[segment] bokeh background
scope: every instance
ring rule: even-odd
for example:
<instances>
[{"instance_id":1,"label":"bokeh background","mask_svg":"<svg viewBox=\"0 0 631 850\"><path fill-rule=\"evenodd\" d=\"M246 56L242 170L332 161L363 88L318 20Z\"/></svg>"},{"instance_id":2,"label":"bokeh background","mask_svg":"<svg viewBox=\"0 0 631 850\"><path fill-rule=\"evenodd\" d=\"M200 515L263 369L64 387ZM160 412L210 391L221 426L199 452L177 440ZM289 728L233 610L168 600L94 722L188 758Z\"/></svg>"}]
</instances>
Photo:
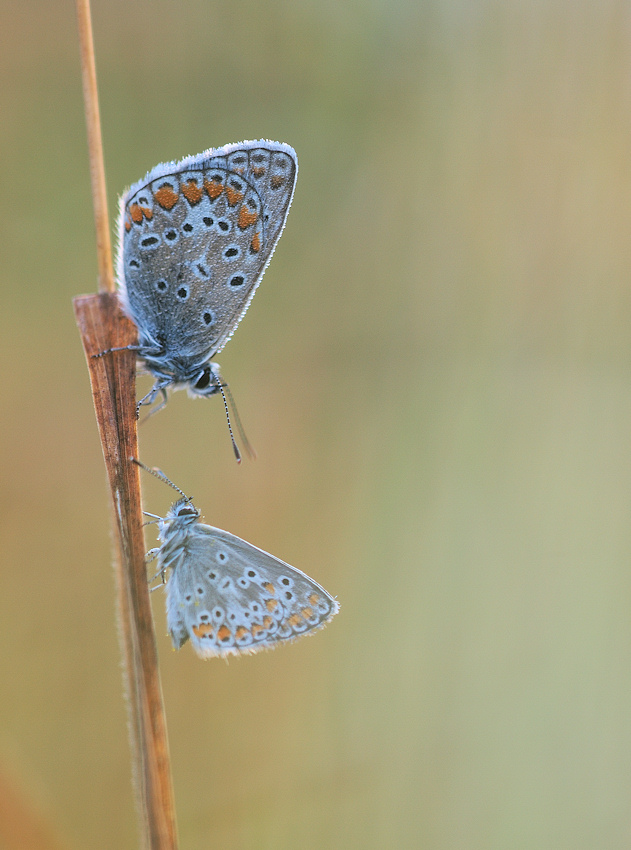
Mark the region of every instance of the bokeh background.
<instances>
[{"instance_id":1,"label":"bokeh background","mask_svg":"<svg viewBox=\"0 0 631 850\"><path fill-rule=\"evenodd\" d=\"M181 392L141 430L141 452L194 496L208 522L228 529L308 572L339 598L343 610L327 629L290 647L224 664L169 649L162 594L153 594L182 848L481 850L515 848L628 848L631 833L631 8L619 0L137 0L94 0L93 7L109 195L113 214L118 193L157 163L236 140L266 137L292 143L301 168L287 227L249 313L219 359L260 459L236 467L220 401L191 401ZM3 197L1 347L2 589L0 593L0 771L69 848L134 847L137 839L115 621L107 491L85 365L70 298L96 289L96 263L74 3L4 0L0 4L0 191ZM173 495L156 480L144 481L146 509L165 512Z\"/></svg>"}]
</instances>

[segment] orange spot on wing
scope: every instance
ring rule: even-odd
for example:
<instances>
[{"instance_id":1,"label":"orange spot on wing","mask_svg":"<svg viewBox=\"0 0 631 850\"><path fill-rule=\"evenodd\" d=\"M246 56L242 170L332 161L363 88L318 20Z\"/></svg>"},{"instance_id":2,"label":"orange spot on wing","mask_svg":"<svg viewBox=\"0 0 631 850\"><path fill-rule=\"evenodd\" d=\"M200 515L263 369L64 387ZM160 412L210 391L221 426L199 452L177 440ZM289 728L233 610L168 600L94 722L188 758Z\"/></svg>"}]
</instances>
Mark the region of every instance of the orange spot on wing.
<instances>
[{"instance_id":1,"label":"orange spot on wing","mask_svg":"<svg viewBox=\"0 0 631 850\"><path fill-rule=\"evenodd\" d=\"M304 607L306 608L302 609L301 614L305 619L310 619L313 615L313 610L308 607Z\"/></svg>"},{"instance_id":2,"label":"orange spot on wing","mask_svg":"<svg viewBox=\"0 0 631 850\"><path fill-rule=\"evenodd\" d=\"M265 167L259 166L257 167L253 167L252 169L252 175L258 178L264 175L266 170Z\"/></svg>"},{"instance_id":3,"label":"orange spot on wing","mask_svg":"<svg viewBox=\"0 0 631 850\"><path fill-rule=\"evenodd\" d=\"M251 241L251 249L254 253L258 253L261 247L260 242L260 237L259 233L255 233Z\"/></svg>"},{"instance_id":4,"label":"orange spot on wing","mask_svg":"<svg viewBox=\"0 0 631 850\"><path fill-rule=\"evenodd\" d=\"M212 636L213 632L213 628L210 624L202 623L203 624L193 626L192 629L193 632L198 638L202 638L208 635Z\"/></svg>"},{"instance_id":5,"label":"orange spot on wing","mask_svg":"<svg viewBox=\"0 0 631 850\"><path fill-rule=\"evenodd\" d=\"M317 605L320 600L319 594L313 593L308 597L308 601L309 601L311 605Z\"/></svg>"},{"instance_id":6,"label":"orange spot on wing","mask_svg":"<svg viewBox=\"0 0 631 850\"><path fill-rule=\"evenodd\" d=\"M153 216L153 211L151 208L142 206L144 207L140 207L141 210L144 216L147 220L151 220Z\"/></svg>"},{"instance_id":7,"label":"orange spot on wing","mask_svg":"<svg viewBox=\"0 0 631 850\"><path fill-rule=\"evenodd\" d=\"M251 632L254 638L259 637L257 636L265 630L263 626L257 623L253 624L251 628Z\"/></svg>"},{"instance_id":8,"label":"orange spot on wing","mask_svg":"<svg viewBox=\"0 0 631 850\"><path fill-rule=\"evenodd\" d=\"M138 224L142 222L143 216L142 210L141 210L140 206L136 204L132 204L129 208L129 214L134 222Z\"/></svg>"},{"instance_id":9,"label":"orange spot on wing","mask_svg":"<svg viewBox=\"0 0 631 850\"><path fill-rule=\"evenodd\" d=\"M278 606L278 601L274 599L270 599L266 601L266 604L267 610L271 613L275 612L274 611Z\"/></svg>"},{"instance_id":10,"label":"orange spot on wing","mask_svg":"<svg viewBox=\"0 0 631 850\"><path fill-rule=\"evenodd\" d=\"M280 187L285 182L285 178L277 175L275 175L270 178L270 183L271 187L275 189Z\"/></svg>"},{"instance_id":11,"label":"orange spot on wing","mask_svg":"<svg viewBox=\"0 0 631 850\"><path fill-rule=\"evenodd\" d=\"M170 184L166 183L158 188L158 190L154 192L154 197L158 204L164 209L168 211L172 209L178 201L179 195L175 192Z\"/></svg>"},{"instance_id":12,"label":"orange spot on wing","mask_svg":"<svg viewBox=\"0 0 631 850\"><path fill-rule=\"evenodd\" d=\"M239 639L243 638L247 633L248 635L248 630L243 626L239 626L235 632L235 636L238 640Z\"/></svg>"},{"instance_id":13,"label":"orange spot on wing","mask_svg":"<svg viewBox=\"0 0 631 850\"><path fill-rule=\"evenodd\" d=\"M203 196L203 189L197 185L196 181L192 179L181 185L181 191L192 206L200 202Z\"/></svg>"},{"instance_id":14,"label":"orange spot on wing","mask_svg":"<svg viewBox=\"0 0 631 850\"><path fill-rule=\"evenodd\" d=\"M229 205L234 206L238 203L243 200L244 194L233 188L229 186L225 186L225 190Z\"/></svg>"},{"instance_id":15,"label":"orange spot on wing","mask_svg":"<svg viewBox=\"0 0 631 850\"><path fill-rule=\"evenodd\" d=\"M253 224L257 221L258 217L258 213L255 211L250 211L245 204L240 209L238 219L238 225L242 230Z\"/></svg>"},{"instance_id":16,"label":"orange spot on wing","mask_svg":"<svg viewBox=\"0 0 631 850\"><path fill-rule=\"evenodd\" d=\"M128 216L127 218L126 216L124 223L125 230L128 232L130 231L132 226L131 221Z\"/></svg>"},{"instance_id":17,"label":"orange spot on wing","mask_svg":"<svg viewBox=\"0 0 631 850\"><path fill-rule=\"evenodd\" d=\"M265 629L269 629L273 624L273 621L271 617L266 615L263 620L263 624Z\"/></svg>"},{"instance_id":18,"label":"orange spot on wing","mask_svg":"<svg viewBox=\"0 0 631 850\"><path fill-rule=\"evenodd\" d=\"M207 193L212 200L216 199L223 192L224 188L223 184L221 182L204 179L204 187Z\"/></svg>"},{"instance_id":19,"label":"orange spot on wing","mask_svg":"<svg viewBox=\"0 0 631 850\"><path fill-rule=\"evenodd\" d=\"M217 633L218 640L222 641L232 636L231 630L224 624L220 628Z\"/></svg>"},{"instance_id":20,"label":"orange spot on wing","mask_svg":"<svg viewBox=\"0 0 631 850\"><path fill-rule=\"evenodd\" d=\"M263 588L269 593L271 594L275 594L275 589L271 582L267 582L263 584Z\"/></svg>"},{"instance_id":21,"label":"orange spot on wing","mask_svg":"<svg viewBox=\"0 0 631 850\"><path fill-rule=\"evenodd\" d=\"M302 618L299 614L295 613L290 616L288 620L291 626L298 626L302 624Z\"/></svg>"}]
</instances>

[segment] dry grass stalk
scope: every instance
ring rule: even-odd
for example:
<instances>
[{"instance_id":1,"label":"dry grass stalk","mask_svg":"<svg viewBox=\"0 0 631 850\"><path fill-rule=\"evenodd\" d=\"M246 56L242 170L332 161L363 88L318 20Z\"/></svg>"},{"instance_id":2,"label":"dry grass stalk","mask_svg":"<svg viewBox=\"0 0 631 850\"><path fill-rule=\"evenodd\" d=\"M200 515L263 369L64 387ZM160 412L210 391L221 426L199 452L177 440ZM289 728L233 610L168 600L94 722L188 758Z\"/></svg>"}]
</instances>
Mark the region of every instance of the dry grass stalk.
<instances>
[{"instance_id":1,"label":"dry grass stalk","mask_svg":"<svg viewBox=\"0 0 631 850\"><path fill-rule=\"evenodd\" d=\"M96 223L100 294L76 297L74 301L75 316L80 330L89 369L94 405L112 497L116 545L115 566L118 595L118 618L128 697L135 779L143 845L152 850L177 850L177 836L167 736L146 570L138 467L130 460L138 456L135 385L136 355L134 351L120 351L98 358L94 356L112 348L123 347L136 342L136 328L122 313L114 291L104 173L89 0L77 0L90 161Z\"/></svg>"},{"instance_id":2,"label":"dry grass stalk","mask_svg":"<svg viewBox=\"0 0 631 850\"><path fill-rule=\"evenodd\" d=\"M132 344L136 337L136 328L123 314L113 293L77 297L74 301L76 319L81 333L89 369L95 410L112 497L118 554L116 561L119 626L124 657L138 800L143 819L146 845L152 849L169 850L176 847L175 819L167 739L156 648L146 572L139 475L138 468L130 459L138 456L136 419L135 366L135 351L122 351L98 358L92 356L110 348Z\"/></svg>"},{"instance_id":3,"label":"dry grass stalk","mask_svg":"<svg viewBox=\"0 0 631 850\"><path fill-rule=\"evenodd\" d=\"M108 213L99 106L98 99L90 6L89 0L76 0L81 56L82 77L88 139L91 182L97 241L97 256L99 275L99 292L115 291Z\"/></svg>"}]
</instances>

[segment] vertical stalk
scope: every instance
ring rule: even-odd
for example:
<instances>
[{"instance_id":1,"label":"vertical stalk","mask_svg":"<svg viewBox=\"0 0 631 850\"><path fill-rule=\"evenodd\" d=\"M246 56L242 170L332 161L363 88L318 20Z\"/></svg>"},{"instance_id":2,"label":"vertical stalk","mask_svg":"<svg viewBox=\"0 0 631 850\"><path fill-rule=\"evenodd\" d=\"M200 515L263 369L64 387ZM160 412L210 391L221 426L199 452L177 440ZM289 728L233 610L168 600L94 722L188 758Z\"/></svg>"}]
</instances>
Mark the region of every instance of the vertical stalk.
<instances>
[{"instance_id":1,"label":"vertical stalk","mask_svg":"<svg viewBox=\"0 0 631 850\"><path fill-rule=\"evenodd\" d=\"M110 233L108 217L106 188L100 116L97 87L90 4L89 0L76 0L81 56L82 78L87 129L91 181L96 230L99 283L99 292L114 292L115 288L112 261Z\"/></svg>"},{"instance_id":2,"label":"vertical stalk","mask_svg":"<svg viewBox=\"0 0 631 850\"><path fill-rule=\"evenodd\" d=\"M83 80L97 237L99 294L74 298L75 317L81 334L90 375L94 405L112 497L118 620L129 712L133 768L143 847L153 850L177 850L176 824L166 727L145 564L140 487L138 467L130 460L138 456L135 385L135 351L116 351L101 357L94 356L113 348L122 348L136 342L136 327L122 312L115 294L111 254L89 0L76 0L80 34Z\"/></svg>"}]
</instances>

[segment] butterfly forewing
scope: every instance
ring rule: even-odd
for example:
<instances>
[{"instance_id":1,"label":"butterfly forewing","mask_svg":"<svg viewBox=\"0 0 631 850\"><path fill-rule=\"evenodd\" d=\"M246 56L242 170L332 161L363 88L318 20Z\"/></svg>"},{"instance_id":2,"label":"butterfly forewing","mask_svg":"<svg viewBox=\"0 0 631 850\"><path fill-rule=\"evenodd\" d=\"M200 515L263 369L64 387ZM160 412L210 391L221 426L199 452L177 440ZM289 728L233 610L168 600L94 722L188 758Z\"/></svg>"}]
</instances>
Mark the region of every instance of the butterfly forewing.
<instances>
[{"instance_id":1,"label":"butterfly forewing","mask_svg":"<svg viewBox=\"0 0 631 850\"><path fill-rule=\"evenodd\" d=\"M204 657L222 656L258 651L318 629L330 620L338 610L338 604L321 586L295 568L227 532L199 523L189 529L184 554L170 576L167 585L167 622L174 646L179 647L189 637L198 655Z\"/></svg>"}]
</instances>

